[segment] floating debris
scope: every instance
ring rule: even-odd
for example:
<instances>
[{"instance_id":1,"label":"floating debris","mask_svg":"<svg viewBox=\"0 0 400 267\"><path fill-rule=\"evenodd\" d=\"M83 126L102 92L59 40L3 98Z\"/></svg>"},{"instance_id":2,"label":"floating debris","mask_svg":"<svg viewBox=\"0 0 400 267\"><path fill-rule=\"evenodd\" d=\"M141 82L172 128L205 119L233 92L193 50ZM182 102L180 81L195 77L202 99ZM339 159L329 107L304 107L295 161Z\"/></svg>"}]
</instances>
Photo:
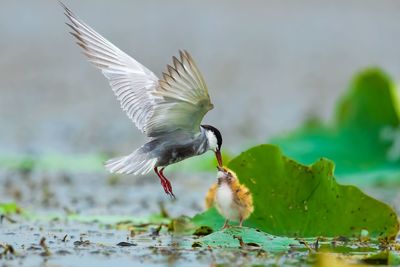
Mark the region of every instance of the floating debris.
<instances>
[{"instance_id":1,"label":"floating debris","mask_svg":"<svg viewBox=\"0 0 400 267\"><path fill-rule=\"evenodd\" d=\"M75 245L73 246L87 246L91 244L89 240L83 240L82 236L79 241L75 241L73 244Z\"/></svg>"},{"instance_id":2,"label":"floating debris","mask_svg":"<svg viewBox=\"0 0 400 267\"><path fill-rule=\"evenodd\" d=\"M63 237L62 242L66 242L66 240L68 236L68 234L67 234Z\"/></svg>"},{"instance_id":3,"label":"floating debris","mask_svg":"<svg viewBox=\"0 0 400 267\"><path fill-rule=\"evenodd\" d=\"M116 245L122 247L126 247L137 246L137 244L128 242L120 242Z\"/></svg>"},{"instance_id":4,"label":"floating debris","mask_svg":"<svg viewBox=\"0 0 400 267\"><path fill-rule=\"evenodd\" d=\"M50 256L51 254L51 253L45 241L46 241L46 238L44 237L42 237L39 244L40 246L43 250L43 252L39 255L46 257Z\"/></svg>"},{"instance_id":5,"label":"floating debris","mask_svg":"<svg viewBox=\"0 0 400 267\"><path fill-rule=\"evenodd\" d=\"M4 249L3 250L0 254L0 259L4 258L3 257L3 256L7 256L9 254L15 255L15 251L13 247L14 246L12 246L8 244L0 244L0 247Z\"/></svg>"},{"instance_id":6,"label":"floating debris","mask_svg":"<svg viewBox=\"0 0 400 267\"><path fill-rule=\"evenodd\" d=\"M205 236L210 234L214 232L213 231L211 227L207 226L199 226L201 227L197 228L193 234L193 235L198 236Z\"/></svg>"},{"instance_id":7,"label":"floating debris","mask_svg":"<svg viewBox=\"0 0 400 267\"><path fill-rule=\"evenodd\" d=\"M162 228L162 224L161 224L156 228L150 228L150 236L154 238L159 236L160 232L160 231Z\"/></svg>"}]
</instances>

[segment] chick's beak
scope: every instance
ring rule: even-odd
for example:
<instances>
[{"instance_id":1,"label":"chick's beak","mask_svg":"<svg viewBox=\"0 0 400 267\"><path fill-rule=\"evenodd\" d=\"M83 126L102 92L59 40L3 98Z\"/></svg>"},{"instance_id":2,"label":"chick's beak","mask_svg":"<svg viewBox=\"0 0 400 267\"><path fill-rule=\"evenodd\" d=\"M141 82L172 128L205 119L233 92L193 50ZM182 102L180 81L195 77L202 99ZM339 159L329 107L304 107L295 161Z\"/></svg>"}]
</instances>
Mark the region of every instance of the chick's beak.
<instances>
[{"instance_id":1,"label":"chick's beak","mask_svg":"<svg viewBox=\"0 0 400 267\"><path fill-rule=\"evenodd\" d=\"M217 166L217 170L223 172L224 172L224 171L223 167L219 166Z\"/></svg>"},{"instance_id":2,"label":"chick's beak","mask_svg":"<svg viewBox=\"0 0 400 267\"><path fill-rule=\"evenodd\" d=\"M220 150L216 150L215 154L218 162L218 166L221 167L223 166L222 158Z\"/></svg>"}]
</instances>

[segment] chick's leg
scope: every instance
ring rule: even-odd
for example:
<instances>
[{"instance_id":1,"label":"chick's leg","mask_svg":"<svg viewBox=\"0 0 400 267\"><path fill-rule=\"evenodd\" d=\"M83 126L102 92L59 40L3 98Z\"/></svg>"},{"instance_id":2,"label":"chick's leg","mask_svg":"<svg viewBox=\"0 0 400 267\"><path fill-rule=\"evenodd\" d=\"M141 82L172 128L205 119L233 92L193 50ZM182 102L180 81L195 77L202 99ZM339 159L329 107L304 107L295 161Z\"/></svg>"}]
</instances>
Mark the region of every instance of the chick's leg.
<instances>
[{"instance_id":1,"label":"chick's leg","mask_svg":"<svg viewBox=\"0 0 400 267\"><path fill-rule=\"evenodd\" d=\"M229 228L229 221L230 220L226 219L224 224L222 228L223 229Z\"/></svg>"},{"instance_id":2,"label":"chick's leg","mask_svg":"<svg viewBox=\"0 0 400 267\"><path fill-rule=\"evenodd\" d=\"M243 221L244 221L242 217L240 218L239 227L242 227L243 225Z\"/></svg>"}]
</instances>

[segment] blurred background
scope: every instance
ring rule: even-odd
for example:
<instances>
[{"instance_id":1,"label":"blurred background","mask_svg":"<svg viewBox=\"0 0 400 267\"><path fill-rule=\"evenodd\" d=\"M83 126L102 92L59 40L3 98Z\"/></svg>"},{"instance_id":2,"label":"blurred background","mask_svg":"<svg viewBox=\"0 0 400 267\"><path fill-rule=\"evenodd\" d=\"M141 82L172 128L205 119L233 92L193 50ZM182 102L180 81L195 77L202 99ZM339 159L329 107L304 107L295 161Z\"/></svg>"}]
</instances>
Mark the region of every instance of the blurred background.
<instances>
[{"instance_id":1,"label":"blurred background","mask_svg":"<svg viewBox=\"0 0 400 267\"><path fill-rule=\"evenodd\" d=\"M380 66L396 80L400 79L400 1L336 1L332 4L318 1L254 1L247 3L240 1L206 1L193 2L171 1L84 1L64 0L66 4L84 21L120 48L146 66L159 76L180 48L191 52L206 79L215 108L205 118L205 122L216 126L223 132L224 148L235 153L251 145L264 142L271 136L295 128L307 118L316 115L326 120L331 119L335 101L346 88L350 79L355 72L367 66ZM99 71L88 63L68 33L65 16L57 1L49 0L24 1L2 0L0 12L0 46L2 53L0 60L0 154L35 154L50 153L87 154L100 152L127 154L146 140L121 110L106 80Z\"/></svg>"},{"instance_id":2,"label":"blurred background","mask_svg":"<svg viewBox=\"0 0 400 267\"><path fill-rule=\"evenodd\" d=\"M195 2L179 1L91 1L65 0L65 4L89 25L120 48L160 76L180 48L190 51L206 79L215 108L206 115L204 122L220 129L224 137L223 149L234 155L252 145L267 142L270 137L295 129L310 117L319 117L326 122L332 120L336 101L346 90L353 75L364 67L379 66L396 80L400 79L400 1L337 1L330 3L318 1L216 1L207 0ZM149 174L149 179L136 179L131 176L120 177L110 176L101 165L101 161L115 155L126 155L145 142L145 137L138 131L120 108L106 80L99 71L89 64L69 34L63 10L56 0L17 1L13 0L2 0L0 11L0 126L0 180L3 184L0 201L16 201L26 207L63 209L91 213L107 213L130 214L147 213L158 210L155 199L167 201L155 175ZM213 173L192 173L192 167L178 173L168 171L178 197L178 203L168 202L174 213L194 214L202 209L202 198L215 177ZM34 162L37 157L47 162L39 172ZM8 170L10 166L17 167L20 173ZM30 155L30 160L24 160L25 155ZM189 188L193 194L185 194Z\"/></svg>"}]
</instances>

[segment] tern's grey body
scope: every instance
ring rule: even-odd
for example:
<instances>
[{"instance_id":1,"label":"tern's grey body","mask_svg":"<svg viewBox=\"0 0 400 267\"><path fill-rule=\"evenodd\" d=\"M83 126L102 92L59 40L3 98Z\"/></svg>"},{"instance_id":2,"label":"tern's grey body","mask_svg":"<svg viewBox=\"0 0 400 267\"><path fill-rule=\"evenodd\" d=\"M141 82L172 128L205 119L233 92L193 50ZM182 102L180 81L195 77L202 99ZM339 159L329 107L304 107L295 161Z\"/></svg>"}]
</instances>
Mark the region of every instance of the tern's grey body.
<instances>
[{"instance_id":1,"label":"tern's grey body","mask_svg":"<svg viewBox=\"0 0 400 267\"><path fill-rule=\"evenodd\" d=\"M118 159L110 160L107 166L111 172L124 173L131 173L136 174L148 172L147 167L150 171L155 167L165 167L172 164L193 156L200 155L209 150L209 145L205 130L202 128L201 132L194 134L179 130L161 136L150 141L142 146L129 156ZM144 164L141 162L149 162Z\"/></svg>"},{"instance_id":2,"label":"tern's grey body","mask_svg":"<svg viewBox=\"0 0 400 267\"><path fill-rule=\"evenodd\" d=\"M66 15L70 21L71 33L77 40L77 44L83 48L83 52L94 65L99 68L107 79L123 109L136 126L151 140L127 156L108 160L105 167L112 173L137 174L145 174L153 170L157 173L167 194L173 195L171 185L163 173L164 168L169 165L193 156L199 155L211 150L215 152L219 165L222 165L220 150L222 143L222 137L217 129L208 125L200 125L205 114L213 108L204 79L189 53L181 50L179 59L173 56L173 64L167 66L167 72L163 73L163 79L158 79L155 74L107 40L73 14L67 7L62 4Z\"/></svg>"}]
</instances>

